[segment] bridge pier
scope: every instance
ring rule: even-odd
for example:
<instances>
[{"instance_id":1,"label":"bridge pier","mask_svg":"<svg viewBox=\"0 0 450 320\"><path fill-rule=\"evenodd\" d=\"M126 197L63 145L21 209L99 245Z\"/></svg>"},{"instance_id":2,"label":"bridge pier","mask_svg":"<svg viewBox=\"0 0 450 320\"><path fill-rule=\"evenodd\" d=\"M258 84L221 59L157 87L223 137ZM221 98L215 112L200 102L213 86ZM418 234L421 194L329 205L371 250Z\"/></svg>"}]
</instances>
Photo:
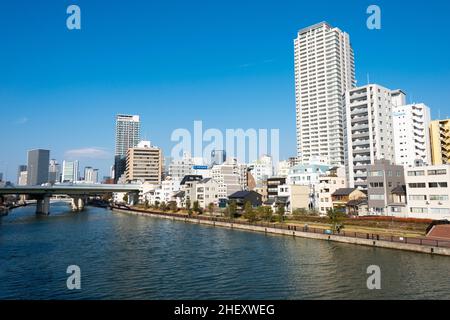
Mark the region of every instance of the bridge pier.
<instances>
[{"instance_id":1,"label":"bridge pier","mask_svg":"<svg viewBox=\"0 0 450 320\"><path fill-rule=\"evenodd\" d=\"M44 196L46 197L40 198L42 199L37 199L36 210L36 214L47 215L51 214L50 213L50 197Z\"/></svg>"},{"instance_id":2,"label":"bridge pier","mask_svg":"<svg viewBox=\"0 0 450 320\"><path fill-rule=\"evenodd\" d=\"M85 199L82 197L72 197L71 208L72 206L72 211L77 212L79 212L84 211L85 205Z\"/></svg>"}]
</instances>

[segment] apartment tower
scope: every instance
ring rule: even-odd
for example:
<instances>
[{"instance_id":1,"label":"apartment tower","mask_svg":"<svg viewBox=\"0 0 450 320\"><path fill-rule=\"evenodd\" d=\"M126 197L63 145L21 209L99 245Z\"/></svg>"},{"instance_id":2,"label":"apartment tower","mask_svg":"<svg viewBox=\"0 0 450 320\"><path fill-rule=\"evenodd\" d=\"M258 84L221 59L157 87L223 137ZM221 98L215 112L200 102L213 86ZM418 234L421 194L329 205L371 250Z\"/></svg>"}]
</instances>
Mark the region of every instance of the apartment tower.
<instances>
[{"instance_id":1,"label":"apartment tower","mask_svg":"<svg viewBox=\"0 0 450 320\"><path fill-rule=\"evenodd\" d=\"M345 92L355 86L354 52L351 46L349 34L322 22L300 30L294 42L295 62L296 123L297 133L297 153L301 163L307 164L314 159L319 159L323 162L333 165L342 165L344 161L343 117L343 96Z\"/></svg>"}]
</instances>

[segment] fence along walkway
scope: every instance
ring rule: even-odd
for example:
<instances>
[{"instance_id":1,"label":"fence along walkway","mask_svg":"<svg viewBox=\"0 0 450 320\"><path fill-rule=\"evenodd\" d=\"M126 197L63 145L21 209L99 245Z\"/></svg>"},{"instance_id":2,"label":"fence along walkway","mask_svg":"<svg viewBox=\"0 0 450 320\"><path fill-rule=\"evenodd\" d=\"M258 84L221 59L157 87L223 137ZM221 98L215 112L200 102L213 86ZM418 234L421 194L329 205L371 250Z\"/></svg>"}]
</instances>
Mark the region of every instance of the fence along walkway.
<instances>
[{"instance_id":1,"label":"fence along walkway","mask_svg":"<svg viewBox=\"0 0 450 320\"><path fill-rule=\"evenodd\" d=\"M445 248L450 248L450 240L446 240L422 237L401 237L397 236L381 235L373 233L367 233L349 232L343 231L339 233L326 233L327 230L318 228L304 227L300 227L295 225L285 224L280 224L265 222L257 222L239 221L229 218L211 217L201 216L189 217L183 214L171 213L156 212L140 209L117 207L118 210L143 213L168 217L175 217L185 219L192 219L202 221L218 222L260 227L303 232L317 234L329 234L335 236L339 236L351 238L390 242L395 243L401 243L415 245Z\"/></svg>"}]
</instances>

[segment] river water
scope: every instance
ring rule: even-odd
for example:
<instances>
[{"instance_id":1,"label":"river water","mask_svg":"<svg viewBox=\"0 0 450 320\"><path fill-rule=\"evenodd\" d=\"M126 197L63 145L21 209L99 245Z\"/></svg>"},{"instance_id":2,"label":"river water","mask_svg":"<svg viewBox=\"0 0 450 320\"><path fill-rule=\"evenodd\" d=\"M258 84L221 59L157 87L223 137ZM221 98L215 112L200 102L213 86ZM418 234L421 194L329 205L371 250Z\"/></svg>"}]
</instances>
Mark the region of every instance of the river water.
<instances>
[{"instance_id":1,"label":"river water","mask_svg":"<svg viewBox=\"0 0 450 320\"><path fill-rule=\"evenodd\" d=\"M227 299L450 299L450 258L423 254L329 242L232 230L112 212L98 208L89 208L83 213L71 213L66 204L52 204L51 216L35 216L33 207L18 208L8 216L0 218L0 299ZM81 268L81 290L67 290L67 268L72 264ZM368 276L367 269L371 264L381 267L381 290L368 290L366 283Z\"/></svg>"}]
</instances>

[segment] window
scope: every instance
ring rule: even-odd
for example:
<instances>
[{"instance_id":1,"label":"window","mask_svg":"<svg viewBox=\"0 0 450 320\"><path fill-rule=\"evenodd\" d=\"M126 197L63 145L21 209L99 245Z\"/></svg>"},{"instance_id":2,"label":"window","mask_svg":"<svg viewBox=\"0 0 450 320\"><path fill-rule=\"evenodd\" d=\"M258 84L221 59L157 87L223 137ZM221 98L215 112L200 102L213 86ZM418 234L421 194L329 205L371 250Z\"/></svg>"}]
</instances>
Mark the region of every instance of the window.
<instances>
[{"instance_id":1,"label":"window","mask_svg":"<svg viewBox=\"0 0 450 320\"><path fill-rule=\"evenodd\" d=\"M446 208L431 208L430 210L432 214L448 214L450 213L450 209Z\"/></svg>"},{"instance_id":2,"label":"window","mask_svg":"<svg viewBox=\"0 0 450 320\"><path fill-rule=\"evenodd\" d=\"M383 176L383 171L370 171L369 174L369 176L375 176L373 177L379 176Z\"/></svg>"},{"instance_id":3,"label":"window","mask_svg":"<svg viewBox=\"0 0 450 320\"><path fill-rule=\"evenodd\" d=\"M384 200L385 198L385 196L383 195L370 195L369 198L371 200Z\"/></svg>"},{"instance_id":4,"label":"window","mask_svg":"<svg viewBox=\"0 0 450 320\"><path fill-rule=\"evenodd\" d=\"M370 187L375 188L380 188L384 187L384 183L382 182L371 182L370 185Z\"/></svg>"},{"instance_id":5,"label":"window","mask_svg":"<svg viewBox=\"0 0 450 320\"><path fill-rule=\"evenodd\" d=\"M447 173L448 172L444 169L439 169L441 170L428 170L428 175L446 175Z\"/></svg>"},{"instance_id":6,"label":"window","mask_svg":"<svg viewBox=\"0 0 450 320\"><path fill-rule=\"evenodd\" d=\"M430 195L430 200L435 201L447 201L449 199L448 196L449 195Z\"/></svg>"},{"instance_id":7,"label":"window","mask_svg":"<svg viewBox=\"0 0 450 320\"><path fill-rule=\"evenodd\" d=\"M420 170L422 171L408 171L408 176L424 176L424 171Z\"/></svg>"},{"instance_id":8,"label":"window","mask_svg":"<svg viewBox=\"0 0 450 320\"><path fill-rule=\"evenodd\" d=\"M424 183L410 183L408 184L409 188L426 188L426 184Z\"/></svg>"},{"instance_id":9,"label":"window","mask_svg":"<svg viewBox=\"0 0 450 320\"><path fill-rule=\"evenodd\" d=\"M427 200L427 196L425 195L409 195L409 198L410 200L423 201Z\"/></svg>"},{"instance_id":10,"label":"window","mask_svg":"<svg viewBox=\"0 0 450 320\"><path fill-rule=\"evenodd\" d=\"M447 188L447 182L430 182L429 184L429 188Z\"/></svg>"},{"instance_id":11,"label":"window","mask_svg":"<svg viewBox=\"0 0 450 320\"><path fill-rule=\"evenodd\" d=\"M427 208L416 208L412 207L411 209L410 207L410 212L413 213L427 213Z\"/></svg>"}]
</instances>

